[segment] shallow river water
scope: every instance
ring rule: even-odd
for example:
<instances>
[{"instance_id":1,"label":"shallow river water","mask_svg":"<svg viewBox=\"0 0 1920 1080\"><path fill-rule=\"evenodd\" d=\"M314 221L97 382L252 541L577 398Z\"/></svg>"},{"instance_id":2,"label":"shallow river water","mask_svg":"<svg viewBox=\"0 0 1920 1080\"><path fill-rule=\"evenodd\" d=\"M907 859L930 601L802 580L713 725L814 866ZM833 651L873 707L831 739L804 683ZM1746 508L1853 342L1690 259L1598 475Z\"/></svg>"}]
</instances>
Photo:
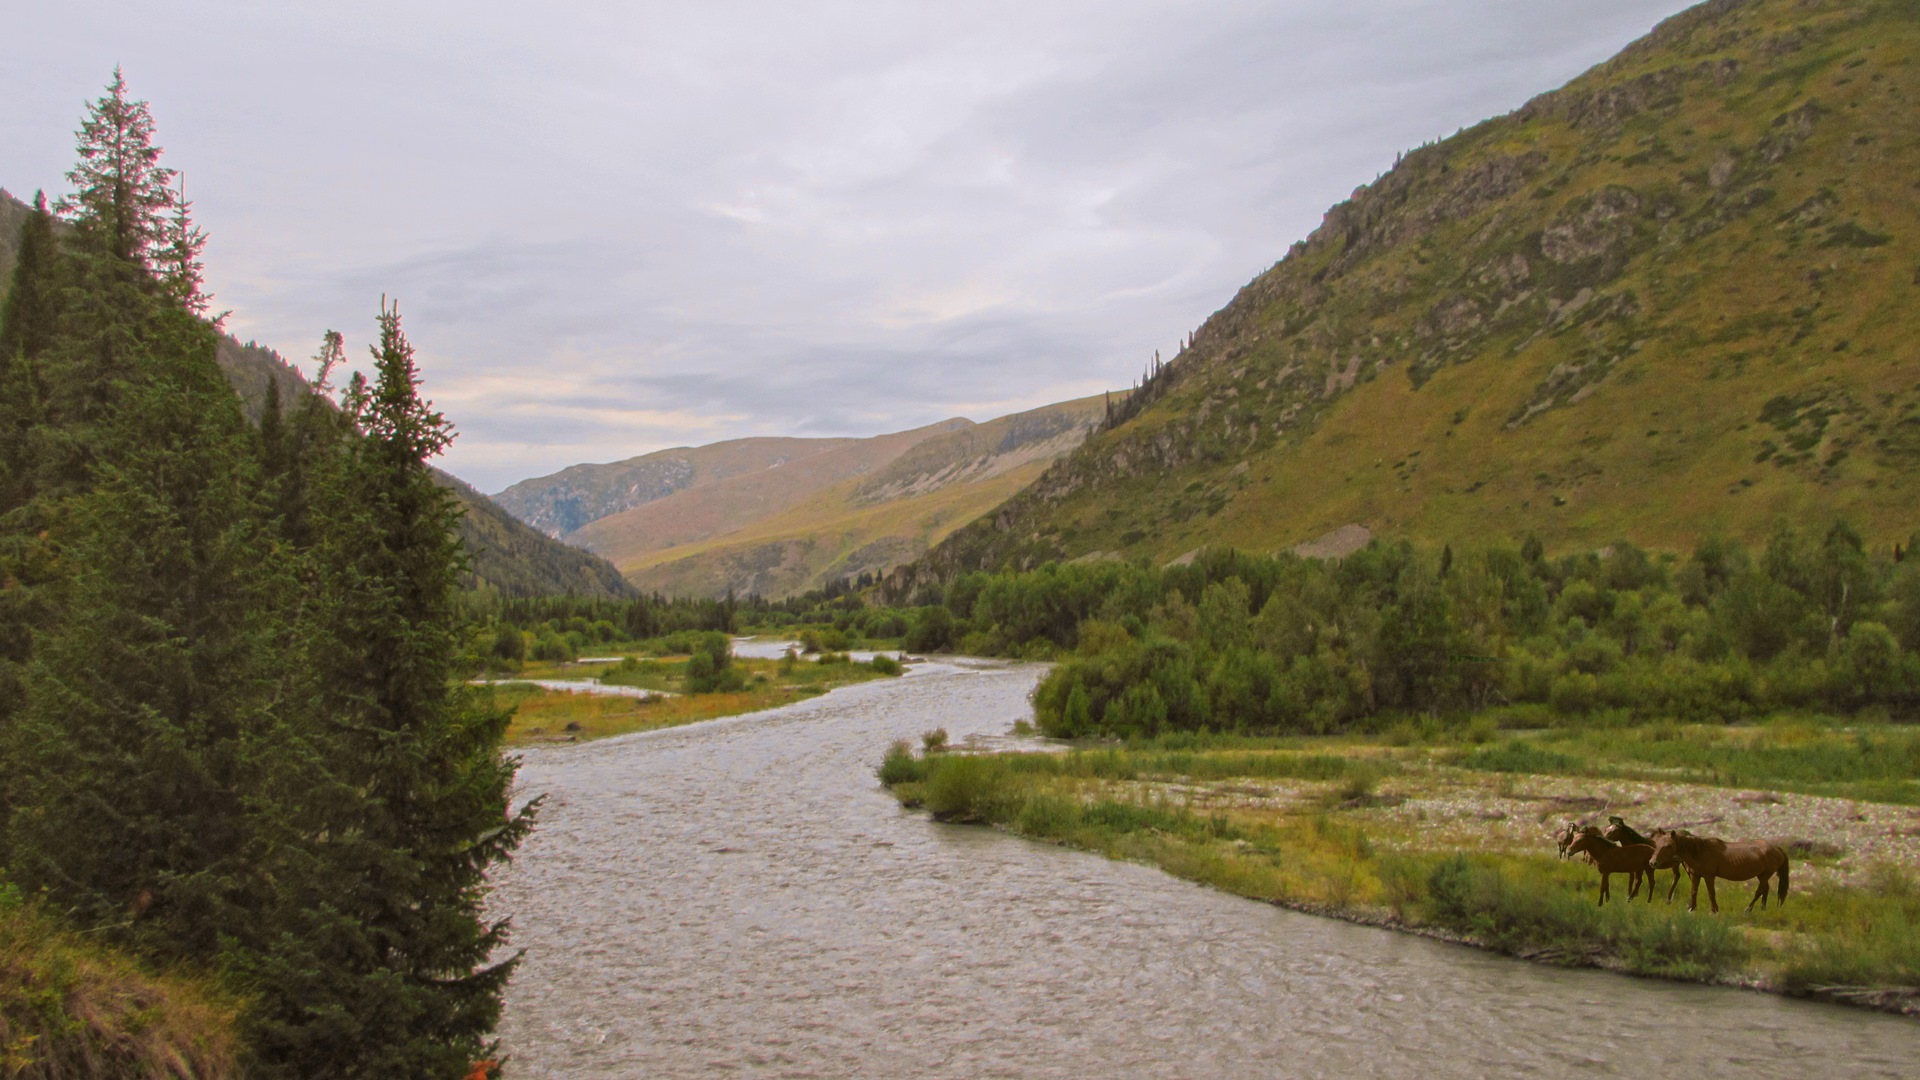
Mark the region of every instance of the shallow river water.
<instances>
[{"instance_id":1,"label":"shallow river water","mask_svg":"<svg viewBox=\"0 0 1920 1080\"><path fill-rule=\"evenodd\" d=\"M976 828L940 825L899 809L872 774L888 742L942 725L954 736L1004 733L1027 709L1039 667L926 664L899 680L862 684L780 710L593 743L526 751L522 790L549 796L538 828L498 883L495 908L512 916L527 957L509 992L502 1032L514 1078L815 1077L1415 1077L1724 1075L1763 1077L1920 1076L1920 1022L1745 992L1541 967L1447 944L1290 912L1208 890L1158 872Z\"/></svg>"}]
</instances>

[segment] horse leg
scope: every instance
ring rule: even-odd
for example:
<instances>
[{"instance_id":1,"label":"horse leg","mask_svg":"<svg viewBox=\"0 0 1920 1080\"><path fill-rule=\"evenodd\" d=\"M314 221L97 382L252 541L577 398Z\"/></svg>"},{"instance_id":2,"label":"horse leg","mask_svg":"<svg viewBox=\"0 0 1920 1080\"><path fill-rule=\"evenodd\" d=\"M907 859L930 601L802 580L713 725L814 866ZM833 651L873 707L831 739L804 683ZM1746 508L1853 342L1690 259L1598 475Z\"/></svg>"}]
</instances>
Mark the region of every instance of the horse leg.
<instances>
[{"instance_id":1,"label":"horse leg","mask_svg":"<svg viewBox=\"0 0 1920 1080\"><path fill-rule=\"evenodd\" d=\"M1668 903L1672 902L1679 883L1680 883L1682 873L1679 864L1673 867L1673 876L1666 899Z\"/></svg>"},{"instance_id":2,"label":"horse leg","mask_svg":"<svg viewBox=\"0 0 1920 1080\"><path fill-rule=\"evenodd\" d=\"M1750 914L1757 902L1764 911L1766 907L1771 875L1767 874L1760 874L1758 880L1757 891L1747 907L1746 911Z\"/></svg>"},{"instance_id":3,"label":"horse leg","mask_svg":"<svg viewBox=\"0 0 1920 1080\"><path fill-rule=\"evenodd\" d=\"M1601 882L1598 901L1598 906L1603 906L1608 898L1610 889L1610 873L1602 871L1601 874Z\"/></svg>"},{"instance_id":4,"label":"horse leg","mask_svg":"<svg viewBox=\"0 0 1920 1080\"><path fill-rule=\"evenodd\" d=\"M1636 896L1639 889L1641 878L1640 871L1629 871L1628 872L1629 885L1628 902L1630 903Z\"/></svg>"},{"instance_id":5,"label":"horse leg","mask_svg":"<svg viewBox=\"0 0 1920 1080\"><path fill-rule=\"evenodd\" d=\"M1717 896L1715 885L1716 881L1714 876L1710 875L1705 875L1705 881L1710 901L1711 913L1718 915Z\"/></svg>"},{"instance_id":6,"label":"horse leg","mask_svg":"<svg viewBox=\"0 0 1920 1080\"><path fill-rule=\"evenodd\" d=\"M1700 875L1690 875L1690 896L1687 909L1690 912L1697 910L1697 902L1701 881Z\"/></svg>"}]
</instances>

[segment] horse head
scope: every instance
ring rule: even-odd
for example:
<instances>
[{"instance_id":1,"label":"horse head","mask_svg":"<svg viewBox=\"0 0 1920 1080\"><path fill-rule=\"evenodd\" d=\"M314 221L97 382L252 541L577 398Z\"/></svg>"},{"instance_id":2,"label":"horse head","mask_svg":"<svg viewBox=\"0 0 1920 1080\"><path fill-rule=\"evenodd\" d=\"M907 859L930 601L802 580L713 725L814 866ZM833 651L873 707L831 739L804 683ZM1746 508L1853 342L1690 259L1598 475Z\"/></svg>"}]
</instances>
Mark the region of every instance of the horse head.
<instances>
[{"instance_id":1,"label":"horse head","mask_svg":"<svg viewBox=\"0 0 1920 1080\"><path fill-rule=\"evenodd\" d=\"M1665 869L1676 865L1681 861L1680 848L1680 840L1691 836L1683 830L1654 829L1649 835L1654 850L1650 862L1653 869Z\"/></svg>"},{"instance_id":2,"label":"horse head","mask_svg":"<svg viewBox=\"0 0 1920 1080\"><path fill-rule=\"evenodd\" d=\"M1582 827L1566 847L1568 856L1586 852L1591 852L1613 846L1604 839L1599 830L1591 826Z\"/></svg>"},{"instance_id":3,"label":"horse head","mask_svg":"<svg viewBox=\"0 0 1920 1080\"><path fill-rule=\"evenodd\" d=\"M1564 859L1570 857L1568 849L1574 838L1578 835L1579 827L1577 822L1570 820L1565 822L1560 830L1554 834L1554 838L1557 842L1559 857Z\"/></svg>"}]
</instances>

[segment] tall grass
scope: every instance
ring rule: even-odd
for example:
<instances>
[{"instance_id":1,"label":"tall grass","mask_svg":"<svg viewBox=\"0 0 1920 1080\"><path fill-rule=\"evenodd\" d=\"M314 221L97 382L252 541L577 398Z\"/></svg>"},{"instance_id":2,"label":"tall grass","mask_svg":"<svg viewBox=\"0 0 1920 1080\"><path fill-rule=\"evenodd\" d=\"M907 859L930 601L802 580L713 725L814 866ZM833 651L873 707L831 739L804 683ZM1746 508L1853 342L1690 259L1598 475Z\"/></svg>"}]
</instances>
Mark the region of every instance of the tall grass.
<instances>
[{"instance_id":1,"label":"tall grass","mask_svg":"<svg viewBox=\"0 0 1920 1080\"><path fill-rule=\"evenodd\" d=\"M151 974L129 958L69 933L58 922L24 903L5 884L0 882L0 1075L12 1080L64 1080L88 1077L138 1077L156 1080L220 1080L241 1075L234 1026L237 1008L203 981Z\"/></svg>"}]
</instances>

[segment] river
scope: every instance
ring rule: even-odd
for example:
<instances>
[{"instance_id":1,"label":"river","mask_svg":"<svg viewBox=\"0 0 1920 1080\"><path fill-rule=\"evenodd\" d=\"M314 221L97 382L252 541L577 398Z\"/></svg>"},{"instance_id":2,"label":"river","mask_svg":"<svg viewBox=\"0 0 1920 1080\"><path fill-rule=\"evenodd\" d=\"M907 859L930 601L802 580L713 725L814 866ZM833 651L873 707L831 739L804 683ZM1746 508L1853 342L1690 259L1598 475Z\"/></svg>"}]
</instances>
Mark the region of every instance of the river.
<instances>
[{"instance_id":1,"label":"river","mask_svg":"<svg viewBox=\"0 0 1920 1080\"><path fill-rule=\"evenodd\" d=\"M941 825L900 809L872 776L887 743L940 725L954 737L1003 733L1023 715L1040 667L936 663L773 711L524 754L521 790L548 796L537 829L496 883L495 910L512 915L526 958L509 991L501 1032L515 1078L818 1077L1400 1077L1732 1075L1755 1077L1915 1076L1920 1070L1920 1024L1897 1017L1752 993L1537 966L1443 943L1273 908L1129 865L977 828Z\"/></svg>"}]
</instances>

